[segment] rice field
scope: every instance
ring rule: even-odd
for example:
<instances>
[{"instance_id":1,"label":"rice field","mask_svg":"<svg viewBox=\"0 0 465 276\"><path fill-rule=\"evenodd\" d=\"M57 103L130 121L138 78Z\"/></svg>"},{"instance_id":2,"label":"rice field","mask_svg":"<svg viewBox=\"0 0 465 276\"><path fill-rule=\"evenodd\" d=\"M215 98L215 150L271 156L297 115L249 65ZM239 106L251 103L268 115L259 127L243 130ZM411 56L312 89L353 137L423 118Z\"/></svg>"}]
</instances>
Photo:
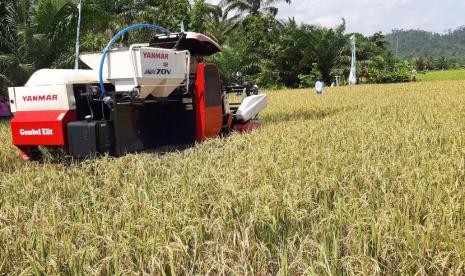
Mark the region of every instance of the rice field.
<instances>
[{"instance_id":1,"label":"rice field","mask_svg":"<svg viewBox=\"0 0 465 276\"><path fill-rule=\"evenodd\" d=\"M270 107L261 115L266 126L251 134L211 140L184 151L164 155L138 154L116 159L108 157L82 162L56 162L50 159L42 163L24 163L12 147L6 121L0 125L0 274L21 275L61 274L76 275L205 275L277 274L282 275L464 275L465 266L465 81L448 81L332 88L320 97L308 90L270 91Z\"/></svg>"},{"instance_id":2,"label":"rice field","mask_svg":"<svg viewBox=\"0 0 465 276\"><path fill-rule=\"evenodd\" d=\"M461 69L457 69L459 70L450 70L436 71L432 71L428 72L425 74L420 73L416 75L417 80L420 81L439 81L460 80L465 80L465 70Z\"/></svg>"}]
</instances>

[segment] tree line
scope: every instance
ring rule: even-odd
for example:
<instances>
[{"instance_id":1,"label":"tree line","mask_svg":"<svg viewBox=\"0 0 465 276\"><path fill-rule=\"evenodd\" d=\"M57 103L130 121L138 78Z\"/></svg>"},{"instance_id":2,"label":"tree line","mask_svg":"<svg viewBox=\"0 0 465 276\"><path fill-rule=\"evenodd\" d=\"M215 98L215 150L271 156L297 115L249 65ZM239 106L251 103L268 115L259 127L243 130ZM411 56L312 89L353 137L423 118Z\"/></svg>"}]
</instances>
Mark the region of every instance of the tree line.
<instances>
[{"instance_id":1,"label":"tree line","mask_svg":"<svg viewBox=\"0 0 465 276\"><path fill-rule=\"evenodd\" d=\"M358 46L357 56L359 81L371 83L409 81L411 65L403 60L399 60L388 50L386 37L380 32L368 37L359 34L346 33L344 19L337 28L329 28L306 24L298 24L293 17L280 21L276 17L278 10L273 4L280 1L257 0L221 0L217 6L201 0L190 1L186 0L83 0L81 36L81 50L85 52L102 51L108 41L118 30L135 23L155 23L174 32L179 31L182 25L189 31L201 32L218 41L223 48L223 52L209 59L219 63L223 79L226 83L232 82L234 73L239 71L249 80L265 87L311 87L317 79L321 79L330 85L338 75L344 80L349 75L351 54L350 37L356 34ZM0 5L0 85L3 92L7 86L23 85L34 71L43 68L73 68L77 18L77 0L1 0ZM125 36L117 43L121 46L149 40L151 32L146 30L140 30ZM292 5L291 0L281 0L288 3Z\"/></svg>"},{"instance_id":2,"label":"tree line","mask_svg":"<svg viewBox=\"0 0 465 276\"><path fill-rule=\"evenodd\" d=\"M410 60L413 66L418 70L437 70L463 68L465 67L465 27L461 27L454 30L449 30L442 34L418 30L394 30L391 34L387 35L388 47L391 51L397 53L400 58L406 59Z\"/></svg>"}]
</instances>

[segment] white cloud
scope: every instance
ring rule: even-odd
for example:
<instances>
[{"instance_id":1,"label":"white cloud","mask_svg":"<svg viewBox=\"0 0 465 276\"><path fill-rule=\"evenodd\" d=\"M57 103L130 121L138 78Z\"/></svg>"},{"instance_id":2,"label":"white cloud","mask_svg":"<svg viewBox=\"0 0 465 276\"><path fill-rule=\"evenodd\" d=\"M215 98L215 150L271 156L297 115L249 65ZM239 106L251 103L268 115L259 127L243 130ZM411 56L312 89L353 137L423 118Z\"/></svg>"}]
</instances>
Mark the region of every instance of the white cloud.
<instances>
[{"instance_id":1,"label":"white cloud","mask_svg":"<svg viewBox=\"0 0 465 276\"><path fill-rule=\"evenodd\" d=\"M294 16L298 22L303 22L307 23L333 27L341 23L344 17L346 20L348 32L360 32L366 34L371 34L378 31L389 32L393 29L423 29L429 31L439 32L465 25L465 0L354 0L350 1L332 0L293 0L292 4L280 3L277 5L279 9L278 18L285 18ZM213 0L209 2L218 2Z\"/></svg>"}]
</instances>

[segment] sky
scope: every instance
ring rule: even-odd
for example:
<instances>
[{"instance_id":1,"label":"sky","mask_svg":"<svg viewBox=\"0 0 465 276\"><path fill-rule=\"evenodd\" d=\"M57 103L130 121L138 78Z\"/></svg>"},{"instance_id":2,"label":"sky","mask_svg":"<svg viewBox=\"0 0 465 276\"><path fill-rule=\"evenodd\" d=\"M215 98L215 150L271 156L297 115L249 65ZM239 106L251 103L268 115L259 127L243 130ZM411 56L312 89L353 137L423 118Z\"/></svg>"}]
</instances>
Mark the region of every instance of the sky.
<instances>
[{"instance_id":1,"label":"sky","mask_svg":"<svg viewBox=\"0 0 465 276\"><path fill-rule=\"evenodd\" d=\"M354 0L350 1L340 0L293 0L291 4L280 3L276 5L279 9L278 18L286 18L293 16L298 22L302 22L330 27L334 27L342 22L342 18L346 18L347 32L359 32L366 35L370 35L378 31L385 33L389 33L394 29L420 29L435 32L442 33L450 29L454 29L461 26L465 26L465 0ZM219 2L215 0L208 0L213 3Z\"/></svg>"}]
</instances>

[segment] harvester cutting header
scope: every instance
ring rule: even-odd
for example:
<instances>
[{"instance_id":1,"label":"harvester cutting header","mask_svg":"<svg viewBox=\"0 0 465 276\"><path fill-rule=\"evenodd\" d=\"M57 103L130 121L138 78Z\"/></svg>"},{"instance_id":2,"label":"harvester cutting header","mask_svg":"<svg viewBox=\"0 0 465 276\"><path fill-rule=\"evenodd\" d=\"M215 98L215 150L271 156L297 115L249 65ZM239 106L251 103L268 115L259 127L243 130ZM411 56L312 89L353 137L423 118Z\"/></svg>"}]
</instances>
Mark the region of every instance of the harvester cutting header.
<instances>
[{"instance_id":1,"label":"harvester cutting header","mask_svg":"<svg viewBox=\"0 0 465 276\"><path fill-rule=\"evenodd\" d=\"M14 114L11 124L13 142L20 150L22 156L26 159L37 156L39 146L64 148L71 156L78 158L86 158L93 155L107 153L114 156L170 145L184 145L210 138L236 130L241 132L250 130L260 126L257 116L267 105L267 96L253 89L238 85L230 87L222 87L219 70L215 64L203 61L204 57L220 52L221 48L217 43L205 35L189 32L171 33L155 25L142 24L129 27L119 33L112 39L103 53L82 54L79 58L92 70L77 70L43 69L34 73L24 87L9 88L11 110ZM163 32L152 37L149 43L132 45L128 48L112 49L112 44L128 30L147 27ZM232 93L243 96L240 103L230 103L227 96Z\"/></svg>"}]
</instances>

